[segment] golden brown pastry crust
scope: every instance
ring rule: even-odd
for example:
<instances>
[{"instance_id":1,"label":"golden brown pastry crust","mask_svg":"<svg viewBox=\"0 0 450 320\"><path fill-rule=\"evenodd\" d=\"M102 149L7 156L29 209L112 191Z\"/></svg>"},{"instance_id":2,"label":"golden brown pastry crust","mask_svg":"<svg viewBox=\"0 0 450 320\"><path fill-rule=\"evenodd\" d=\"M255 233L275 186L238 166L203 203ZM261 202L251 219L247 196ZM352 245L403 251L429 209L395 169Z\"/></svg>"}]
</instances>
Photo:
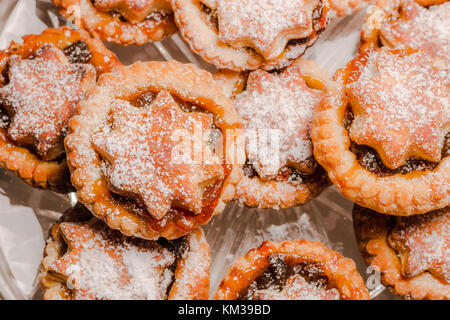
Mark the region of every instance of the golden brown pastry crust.
<instances>
[{"instance_id":1,"label":"golden brown pastry crust","mask_svg":"<svg viewBox=\"0 0 450 320\"><path fill-rule=\"evenodd\" d=\"M221 282L217 291L213 298L217 300L235 300L239 298L240 294L248 288L253 281L263 274L269 265L268 257L272 254L280 254L288 256L290 260L297 264L304 263L320 263L322 274L327 277L330 285L339 291L341 300L364 300L369 299L369 293L360 274L357 272L355 264L353 260L344 257L338 253L329 249L319 242L311 242L304 240L298 240L296 241L286 241L279 243L267 241L263 242L260 247L250 250L244 257L239 257L229 269Z\"/></svg>"},{"instance_id":2,"label":"golden brown pastry crust","mask_svg":"<svg viewBox=\"0 0 450 320\"><path fill-rule=\"evenodd\" d=\"M366 6L368 1L370 0L329 0L331 9L335 12L338 17L342 17L353 14L361 9L365 6Z\"/></svg>"},{"instance_id":3,"label":"golden brown pastry crust","mask_svg":"<svg viewBox=\"0 0 450 320\"><path fill-rule=\"evenodd\" d=\"M209 296L210 273L209 269L211 262L210 253L210 249L203 232L201 229L196 229L182 240L186 243L187 249L182 256L177 258L177 263L173 275L174 281L167 296L167 300L207 300ZM90 223L100 223L97 219L92 217L87 209L78 204L67 213L62 221L54 225L50 231L50 235L44 250L44 257L41 264L39 279L44 291L44 300L68 300L73 299L73 295L67 285L64 281L58 281L49 271L49 267L63 256L67 251L66 245L59 226L61 222L69 222L73 221L87 226ZM138 239L137 242L142 242L147 240Z\"/></svg>"},{"instance_id":4,"label":"golden brown pastry crust","mask_svg":"<svg viewBox=\"0 0 450 320\"><path fill-rule=\"evenodd\" d=\"M443 4L448 0L379 0L374 2L377 3L369 9L361 32L361 40L360 51L372 48L386 47L392 49L396 48L401 49L396 47L396 45L388 41L383 40L380 29L380 25L384 23L394 23L400 16L406 22L413 18L409 12L405 17L405 14L400 14L399 8L403 5L409 2L415 2L420 5L425 7ZM401 40L406 41L406 38Z\"/></svg>"},{"instance_id":5,"label":"golden brown pastry crust","mask_svg":"<svg viewBox=\"0 0 450 320\"><path fill-rule=\"evenodd\" d=\"M443 157L436 168L432 170L417 170L404 174L396 174L388 176L379 176L365 169L359 162L355 154L350 150L351 142L348 130L344 126L345 115L349 102L349 98L346 92L345 82L348 77L351 68L350 64L346 69L337 71L333 81L325 88L325 96L316 107L311 134L314 146L314 154L316 159L328 173L329 177L345 196L362 206L384 213L396 215L407 215L420 214L448 206L450 202L450 156ZM408 54L412 52L394 51L398 54Z\"/></svg>"},{"instance_id":6,"label":"golden brown pastry crust","mask_svg":"<svg viewBox=\"0 0 450 320\"><path fill-rule=\"evenodd\" d=\"M158 14L156 16L150 17L138 23L132 23L121 19L119 15L114 16L110 13L104 12L97 9L93 4L91 0L53 0L54 4L58 7L59 12L68 19L70 19L80 27L99 37L105 41L117 43L125 45L136 44L140 45L149 42L159 41L168 36L176 32L176 26L173 20L173 15L171 12Z\"/></svg>"},{"instance_id":7,"label":"golden brown pastry crust","mask_svg":"<svg viewBox=\"0 0 450 320\"><path fill-rule=\"evenodd\" d=\"M201 225L205 224L215 215L223 211L226 202L234 197L235 187L240 177L240 166L234 154L233 145L237 140L237 136L231 136L232 141L226 141L225 152L226 160L223 165L225 175L215 190L215 196L207 206L203 205L203 211L198 215L173 209L162 220L157 220L146 214L140 215L126 206L127 202L117 202L108 187L105 177L101 173L102 163L91 143L91 139L98 129L105 124L110 108L110 101L114 98L126 99L149 91L158 92L167 91L181 100L196 104L214 116L214 124L223 132L230 130L238 135L242 126L241 119L234 109L231 101L222 94L222 90L214 81L209 73L189 64L184 64L174 61L138 63L119 69L112 73L102 75L97 86L87 100L80 103L77 108L77 115L69 122L69 132L65 142L68 159L68 164L72 174L72 182L77 190L79 201L89 208L95 216L103 220L112 228L121 230L123 234L149 239L165 238L174 239L183 236Z\"/></svg>"},{"instance_id":8,"label":"golden brown pastry crust","mask_svg":"<svg viewBox=\"0 0 450 320\"><path fill-rule=\"evenodd\" d=\"M268 70L281 68L286 66L303 54L307 47L311 46L317 41L319 33L324 29L327 24L327 15L329 11L329 5L328 1L322 1L322 8L320 12L320 17L315 19L316 24L315 28L308 37L302 39L306 39L306 41L286 47L283 53L274 59L266 60L253 49L237 48L231 46L219 40L218 32L201 16L201 2L192 0L171 0L172 7L175 15L175 20L185 41L190 45L191 49L202 57L205 61L213 63L219 68L228 69L237 71L252 70L260 68Z\"/></svg>"},{"instance_id":9,"label":"golden brown pastry crust","mask_svg":"<svg viewBox=\"0 0 450 320\"><path fill-rule=\"evenodd\" d=\"M429 272L425 271L416 276L408 278L403 275L401 263L398 254L389 244L388 239L389 233L392 227L390 221L396 219L396 217L380 214L374 211L355 205L353 209L353 219L356 237L363 257L367 265L376 267L381 273L381 281L386 286L395 294L411 299L430 299L434 300L443 299L450 299L450 285L445 283L437 278ZM449 211L449 207L438 211Z\"/></svg>"},{"instance_id":10,"label":"golden brown pastry crust","mask_svg":"<svg viewBox=\"0 0 450 320\"><path fill-rule=\"evenodd\" d=\"M249 207L256 207L261 209L270 208L290 208L304 203L319 195L330 183L326 175L322 168L316 168L308 181L293 184L288 181L282 181L262 179L257 175L253 178L243 174L236 191L235 200ZM222 86L225 96L234 97L244 91L249 73L247 72L236 72L224 69L214 74L214 79ZM293 64L299 66L303 77L309 89L322 90L329 79L328 73L324 70L319 68L314 61L310 60L297 59Z\"/></svg>"},{"instance_id":11,"label":"golden brown pastry crust","mask_svg":"<svg viewBox=\"0 0 450 320\"><path fill-rule=\"evenodd\" d=\"M35 187L53 190L59 192L67 192L72 189L70 181L70 177L65 158L59 161L45 161L40 159L32 152L26 148L14 144L8 137L5 129L0 129L0 165L12 171L29 184ZM96 68L98 74L110 71L121 64L115 54L110 51L99 41L90 37L84 30L77 31L65 27L58 29L48 29L38 35L28 35L23 37L23 44L12 42L6 50L0 51L0 74L6 66L10 56L15 55L25 58L33 54L45 44L52 44L58 48L63 49L79 41L85 42L91 51L92 57L89 62ZM4 79L0 75L0 86L4 86Z\"/></svg>"}]
</instances>

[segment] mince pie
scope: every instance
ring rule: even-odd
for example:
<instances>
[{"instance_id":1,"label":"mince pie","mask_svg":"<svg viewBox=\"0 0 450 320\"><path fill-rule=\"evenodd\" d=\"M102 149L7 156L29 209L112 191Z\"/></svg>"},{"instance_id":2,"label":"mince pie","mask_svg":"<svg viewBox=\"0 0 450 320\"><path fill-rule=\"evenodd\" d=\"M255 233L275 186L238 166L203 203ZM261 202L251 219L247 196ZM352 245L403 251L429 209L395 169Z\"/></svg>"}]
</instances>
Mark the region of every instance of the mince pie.
<instances>
[{"instance_id":1,"label":"mince pie","mask_svg":"<svg viewBox=\"0 0 450 320\"><path fill-rule=\"evenodd\" d=\"M0 52L0 164L18 175L31 185L61 192L69 191L70 183L63 142L67 129L68 122L74 113L77 103L86 96L89 90L95 85L98 74L109 71L121 64L116 56L104 47L101 42L92 38L84 31L74 31L68 28L48 29L39 35L28 35L23 38L23 45L12 42L9 48Z\"/></svg>"},{"instance_id":2,"label":"mince pie","mask_svg":"<svg viewBox=\"0 0 450 320\"><path fill-rule=\"evenodd\" d=\"M353 217L356 236L363 256L367 264L376 268L381 274L382 283L394 293L410 299L450 299L450 207L444 208L420 215L405 217L399 217L381 214L355 205L353 212Z\"/></svg>"},{"instance_id":3,"label":"mince pie","mask_svg":"<svg viewBox=\"0 0 450 320\"><path fill-rule=\"evenodd\" d=\"M312 136L315 158L328 172L330 178L345 196L362 206L384 213L395 215L406 215L419 214L446 207L450 204L450 99L445 74L429 55L417 50L388 50L377 49L365 51L348 64L346 68L337 72L334 81L328 85L325 96L317 106L313 121Z\"/></svg>"},{"instance_id":4,"label":"mince pie","mask_svg":"<svg viewBox=\"0 0 450 320\"><path fill-rule=\"evenodd\" d=\"M379 0L376 5L370 9L362 32L362 44L361 49L384 47L394 49L402 49L409 48L422 50L436 59L436 63L442 63L448 70L450 61L450 2L444 2L441 0L417 1L407 0Z\"/></svg>"},{"instance_id":5,"label":"mince pie","mask_svg":"<svg viewBox=\"0 0 450 320\"><path fill-rule=\"evenodd\" d=\"M329 9L328 1L316 0L285 0L281 1L265 0L253 0L243 2L239 0L171 0L176 22L184 39L191 47L193 51L197 53L205 60L214 64L220 68L229 69L238 71L262 68L269 70L286 66L303 54L307 48L317 41L318 36L328 23L327 16Z\"/></svg>"},{"instance_id":6,"label":"mince pie","mask_svg":"<svg viewBox=\"0 0 450 320\"><path fill-rule=\"evenodd\" d=\"M341 255L334 251L329 249L319 242L311 242L304 240L297 241L287 241L280 243L266 241L258 248L250 250L246 256L238 258L228 271L215 294L214 299L221 300L364 300L369 299L368 291L361 276L357 271L354 261Z\"/></svg>"},{"instance_id":7,"label":"mince pie","mask_svg":"<svg viewBox=\"0 0 450 320\"><path fill-rule=\"evenodd\" d=\"M143 44L149 42L162 40L163 38L176 32L176 26L173 19L173 14L169 2L165 0L53 0L62 15L71 20L80 27L87 30L92 33L99 36L102 40L126 45L133 44Z\"/></svg>"},{"instance_id":8,"label":"mince pie","mask_svg":"<svg viewBox=\"0 0 450 320\"><path fill-rule=\"evenodd\" d=\"M43 287L45 300L90 300L94 299L115 300L131 299L146 300L182 299L187 300L208 299L210 258L209 247L202 231L198 229L184 237L173 241L161 240L156 241L146 240L124 236L119 231L110 229L101 221L95 218L89 219L89 211L80 204L66 214L63 220L53 226L50 231L50 236L45 247L44 256L41 266L40 281Z\"/></svg>"},{"instance_id":9,"label":"mince pie","mask_svg":"<svg viewBox=\"0 0 450 320\"><path fill-rule=\"evenodd\" d=\"M240 173L238 146L242 129L241 119L234 109L231 100L225 97L209 73L194 66L173 61L161 62L136 63L102 76L89 98L79 104L76 116L71 120L66 145L73 183L78 192L79 201L88 207L95 216L103 220L112 228L121 230L124 234L149 239L165 238L172 239L185 235L199 226L205 224L215 215L223 211L226 202L233 198Z\"/></svg>"},{"instance_id":10,"label":"mince pie","mask_svg":"<svg viewBox=\"0 0 450 320\"><path fill-rule=\"evenodd\" d=\"M283 71L272 73L259 69L248 74L225 71L218 72L215 77L223 86L225 94L232 96L237 111L242 117L244 122L246 141L246 162L243 168L243 175L237 187L235 199L249 207L268 208L286 208L302 204L319 194L329 183L326 172L318 165L313 156L310 134L314 107L321 97L321 91L328 78L327 72L319 69L312 61L298 60Z\"/></svg>"}]
</instances>

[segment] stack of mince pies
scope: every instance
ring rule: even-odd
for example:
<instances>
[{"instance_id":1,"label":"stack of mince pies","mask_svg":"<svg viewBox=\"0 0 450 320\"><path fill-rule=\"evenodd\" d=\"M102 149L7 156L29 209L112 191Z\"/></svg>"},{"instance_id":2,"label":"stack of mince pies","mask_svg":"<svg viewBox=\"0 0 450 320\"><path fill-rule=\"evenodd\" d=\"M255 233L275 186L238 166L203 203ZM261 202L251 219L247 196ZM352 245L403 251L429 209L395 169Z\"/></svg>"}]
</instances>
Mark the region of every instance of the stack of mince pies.
<instances>
[{"instance_id":1,"label":"stack of mince pies","mask_svg":"<svg viewBox=\"0 0 450 320\"><path fill-rule=\"evenodd\" d=\"M39 274L45 299L131 299L150 300L210 298L210 249L201 227L217 215L232 201L255 210L293 208L313 199L332 183L354 203L353 216L356 237L365 262L381 274L381 282L397 295L412 299L450 299L449 205L450 201L450 122L449 19L450 1L380 0L370 6L362 29L360 53L333 77L319 67L320 61L301 59L307 49L313 46L332 18L346 16L366 6L365 0L208 0L53 0L60 13L78 26L77 30L66 27L45 30L40 35L29 35L0 52L0 165L18 175L31 186L63 193L75 191L79 203L65 213L50 230ZM369 292L353 261L317 242L298 239L279 242L266 241L234 262L211 298L221 300L369 300ZM172 61L147 61L124 66L102 41L131 46L160 40L178 31L194 53L218 68L214 75L193 65Z\"/></svg>"}]
</instances>

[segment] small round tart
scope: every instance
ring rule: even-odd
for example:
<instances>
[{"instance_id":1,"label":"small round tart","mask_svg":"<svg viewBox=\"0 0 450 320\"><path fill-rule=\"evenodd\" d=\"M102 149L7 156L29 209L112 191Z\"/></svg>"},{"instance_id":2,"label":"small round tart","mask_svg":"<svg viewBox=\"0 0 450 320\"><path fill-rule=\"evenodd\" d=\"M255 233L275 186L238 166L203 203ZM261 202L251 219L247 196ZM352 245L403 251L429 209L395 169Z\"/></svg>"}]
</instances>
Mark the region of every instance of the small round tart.
<instances>
[{"instance_id":1,"label":"small round tart","mask_svg":"<svg viewBox=\"0 0 450 320\"><path fill-rule=\"evenodd\" d=\"M228 271L215 294L214 299L219 300L364 300L369 299L369 294L361 276L357 271L353 260L343 257L339 253L329 249L319 242L311 242L304 240L288 241L279 243L266 241L259 247L249 251L246 256L238 258Z\"/></svg>"},{"instance_id":2,"label":"small round tart","mask_svg":"<svg viewBox=\"0 0 450 320\"><path fill-rule=\"evenodd\" d=\"M356 236L364 259L367 264L376 268L381 274L382 283L394 293L410 299L450 299L450 207L430 212L425 214L406 217L399 217L380 214L374 211L355 205L353 211L353 218Z\"/></svg>"},{"instance_id":3,"label":"small round tart","mask_svg":"<svg viewBox=\"0 0 450 320\"><path fill-rule=\"evenodd\" d=\"M314 106L320 100L321 92L328 77L328 73L318 68L313 61L299 60L284 70L276 73L270 73L260 69L249 73L238 73L224 70L217 73L214 78L223 85L225 94L231 95L236 109L243 119L246 136L246 163L243 169L243 174L236 190L235 199L245 206L263 208L287 208L302 204L318 195L329 183L326 172L318 165L313 156L310 134Z\"/></svg>"},{"instance_id":4,"label":"small round tart","mask_svg":"<svg viewBox=\"0 0 450 320\"><path fill-rule=\"evenodd\" d=\"M76 104L87 95L88 91L95 85L97 75L111 70L120 63L116 56L104 47L100 41L92 38L84 31L75 31L68 28L48 29L41 34L24 36L22 44L12 42L6 50L0 51L0 165L14 172L32 186L48 189L60 192L66 192L71 189L69 173L66 163L63 139L66 133L69 119L74 113Z\"/></svg>"},{"instance_id":5,"label":"small round tart","mask_svg":"<svg viewBox=\"0 0 450 320\"><path fill-rule=\"evenodd\" d=\"M441 60L448 68L450 61L450 18L450 2L439 0L418 1L406 0L378 0L377 5L373 6L368 12L365 24L363 28L361 39L361 49L364 50L370 48L384 47L392 49L404 49L406 48L419 49L430 55L435 59Z\"/></svg>"},{"instance_id":6,"label":"small round tart","mask_svg":"<svg viewBox=\"0 0 450 320\"><path fill-rule=\"evenodd\" d=\"M205 61L213 63L218 67L237 71L250 70L261 68L268 70L279 68L286 66L303 54L307 48L316 42L319 34L328 24L327 15L329 8L328 1L316 0L285 0L281 1L265 0L252 0L243 2L239 0L171 0L176 22L182 36L194 52L198 53Z\"/></svg>"},{"instance_id":7,"label":"small round tart","mask_svg":"<svg viewBox=\"0 0 450 320\"><path fill-rule=\"evenodd\" d=\"M172 239L180 237L205 224L215 215L223 211L226 202L232 200L241 171L234 147L238 142L242 129L241 119L234 109L231 100L225 97L209 73L189 64L183 64L175 61L161 62L136 63L100 77L98 84L89 97L77 106L77 115L70 122L66 145L73 183L78 192L79 200L91 210L95 216L103 220L112 228L121 230L124 234L152 240L161 237Z\"/></svg>"},{"instance_id":8,"label":"small round tart","mask_svg":"<svg viewBox=\"0 0 450 320\"><path fill-rule=\"evenodd\" d=\"M63 220L53 226L45 248L40 274L40 281L44 290L44 300L90 300L95 299L118 300L128 299L151 300L179 299L188 300L206 300L209 296L209 270L211 262L209 246L200 228L185 237L171 241L163 239L156 241L127 237L116 230L109 229L102 221L92 217L87 209L78 204L66 214Z\"/></svg>"},{"instance_id":9,"label":"small round tart","mask_svg":"<svg viewBox=\"0 0 450 320\"><path fill-rule=\"evenodd\" d=\"M362 206L384 213L395 215L409 215L425 213L448 206L450 201L450 98L447 90L445 77L429 56L422 52L410 50L377 50L367 50L348 64L347 68L337 72L334 81L327 86L325 96L317 106L313 121L312 136L315 158L326 169L331 180L348 198Z\"/></svg>"},{"instance_id":10,"label":"small round tart","mask_svg":"<svg viewBox=\"0 0 450 320\"><path fill-rule=\"evenodd\" d=\"M126 45L135 44L139 45L150 42L159 41L167 36L176 32L176 26L174 22L173 15L169 2L165 0L52 0L62 15L71 20L80 27L87 30L91 33L99 36L102 40Z\"/></svg>"}]
</instances>

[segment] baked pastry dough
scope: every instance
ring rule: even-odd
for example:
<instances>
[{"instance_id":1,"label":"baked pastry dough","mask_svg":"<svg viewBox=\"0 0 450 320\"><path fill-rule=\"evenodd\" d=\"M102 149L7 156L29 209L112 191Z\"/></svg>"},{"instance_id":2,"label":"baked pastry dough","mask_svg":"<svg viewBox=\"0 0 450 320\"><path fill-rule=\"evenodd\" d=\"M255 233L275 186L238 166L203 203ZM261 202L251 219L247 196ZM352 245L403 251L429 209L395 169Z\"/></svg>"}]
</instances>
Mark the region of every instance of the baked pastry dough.
<instances>
[{"instance_id":1,"label":"baked pastry dough","mask_svg":"<svg viewBox=\"0 0 450 320\"><path fill-rule=\"evenodd\" d=\"M400 49L409 48L422 50L433 57L434 59L441 60L448 70L450 63L450 21L448 18L450 15L450 2L439 0L420 1L404 0L378 0L377 5L372 7L369 11L363 29L361 39L361 49L381 47Z\"/></svg>"},{"instance_id":2,"label":"baked pastry dough","mask_svg":"<svg viewBox=\"0 0 450 320\"><path fill-rule=\"evenodd\" d=\"M240 73L224 70L217 73L214 78L223 85L225 94L232 95L236 109L243 119L246 133L246 162L241 180L237 186L235 199L241 203L251 207L266 208L286 208L302 204L319 194L329 183L326 172L318 165L313 156L310 135L314 106L320 100L323 87L328 79L328 73L318 68L313 61L298 60L282 72L272 74L260 69L249 73Z\"/></svg>"},{"instance_id":3,"label":"baked pastry dough","mask_svg":"<svg viewBox=\"0 0 450 320\"><path fill-rule=\"evenodd\" d=\"M311 242L304 240L297 241L287 241L279 243L266 241L258 248L250 250L246 256L238 258L228 271L215 294L214 299L221 300L338 300L362 300L369 299L369 294L362 278L357 271L353 260L343 257L338 253L329 249L319 242Z\"/></svg>"},{"instance_id":4,"label":"baked pastry dough","mask_svg":"<svg viewBox=\"0 0 450 320\"><path fill-rule=\"evenodd\" d=\"M78 193L79 200L91 210L95 216L103 220L112 228L121 230L124 234L149 239L165 238L172 239L180 237L205 224L215 215L223 211L226 202L232 199L241 171L234 147L238 142L242 127L241 119L234 109L231 101L224 96L210 74L195 67L174 61L137 63L102 76L89 98L78 105L77 114L70 122L66 145L69 166L72 173L72 181Z\"/></svg>"},{"instance_id":5,"label":"baked pastry dough","mask_svg":"<svg viewBox=\"0 0 450 320\"><path fill-rule=\"evenodd\" d=\"M229 69L237 71L252 70L259 68L269 70L286 66L303 54L307 47L311 46L317 39L319 34L327 25L328 1L314 0L299 1L293 0L285 1L254 0L242 2L237 0L171 0L176 22L182 36L194 52L198 53L204 60L213 63L219 68Z\"/></svg>"},{"instance_id":6,"label":"baked pastry dough","mask_svg":"<svg viewBox=\"0 0 450 320\"><path fill-rule=\"evenodd\" d=\"M358 11L363 8L367 5L367 3L371 2L373 0L329 0L330 8L332 9L336 16L341 17L347 16L352 14Z\"/></svg>"},{"instance_id":7,"label":"baked pastry dough","mask_svg":"<svg viewBox=\"0 0 450 320\"><path fill-rule=\"evenodd\" d=\"M450 99L446 84L445 76L429 56L421 51L367 50L341 70L336 73L334 81L327 87L325 96L317 106L313 121L312 136L315 158L327 171L332 182L349 198L362 206L384 213L396 215L406 215L419 214L445 207L450 204L450 159L449 155Z\"/></svg>"},{"instance_id":8,"label":"baked pastry dough","mask_svg":"<svg viewBox=\"0 0 450 320\"><path fill-rule=\"evenodd\" d=\"M168 1L164 0L53 0L62 15L71 20L80 27L87 30L91 33L99 36L102 40L126 45L133 44L143 44L148 42L159 41L165 37L176 32L176 26L173 20L173 15Z\"/></svg>"},{"instance_id":9,"label":"baked pastry dough","mask_svg":"<svg viewBox=\"0 0 450 320\"><path fill-rule=\"evenodd\" d=\"M41 265L40 280L44 290L44 299L49 300L62 300L100 299L115 300L132 299L147 300L176 299L191 300L208 299L210 258L209 247L202 231L198 229L185 237L172 241L163 240L153 241L127 237L118 231L109 229L103 222L95 218L89 219L89 211L80 204L67 213L63 220L53 226L45 248L43 261Z\"/></svg>"},{"instance_id":10,"label":"baked pastry dough","mask_svg":"<svg viewBox=\"0 0 450 320\"><path fill-rule=\"evenodd\" d=\"M6 50L0 51L0 98L1 116L0 139L0 164L15 173L31 185L66 193L70 188L70 181L64 153L63 140L66 132L69 119L74 113L76 104L82 99L95 84L97 75L111 70L120 64L116 56L104 47L101 42L92 38L84 31L75 31L68 28L48 29L39 35L28 35L23 38L23 44L12 42Z\"/></svg>"},{"instance_id":11,"label":"baked pastry dough","mask_svg":"<svg viewBox=\"0 0 450 320\"><path fill-rule=\"evenodd\" d=\"M424 214L407 217L398 217L380 214L374 211L354 205L353 214L356 235L363 257L367 264L376 268L381 274L382 283L394 293L410 299L450 299L450 207Z\"/></svg>"}]
</instances>

